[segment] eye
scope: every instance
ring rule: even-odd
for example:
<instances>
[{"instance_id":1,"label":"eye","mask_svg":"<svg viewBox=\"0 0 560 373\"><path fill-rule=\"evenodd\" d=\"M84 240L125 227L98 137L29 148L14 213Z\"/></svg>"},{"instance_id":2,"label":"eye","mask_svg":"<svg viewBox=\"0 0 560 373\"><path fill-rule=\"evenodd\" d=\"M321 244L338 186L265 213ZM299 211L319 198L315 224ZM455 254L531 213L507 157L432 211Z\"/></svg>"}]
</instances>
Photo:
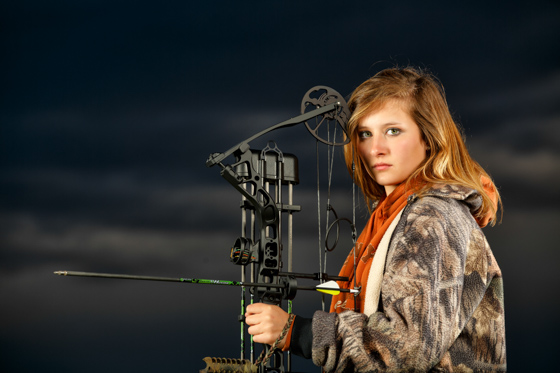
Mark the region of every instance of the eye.
<instances>
[{"instance_id":1,"label":"eye","mask_svg":"<svg viewBox=\"0 0 560 373\"><path fill-rule=\"evenodd\" d=\"M393 136L400 134L400 129L396 128L389 128L386 132L388 135Z\"/></svg>"},{"instance_id":2,"label":"eye","mask_svg":"<svg viewBox=\"0 0 560 373\"><path fill-rule=\"evenodd\" d=\"M371 137L372 135L370 131L359 131L358 134L358 138L361 139L365 139Z\"/></svg>"}]
</instances>

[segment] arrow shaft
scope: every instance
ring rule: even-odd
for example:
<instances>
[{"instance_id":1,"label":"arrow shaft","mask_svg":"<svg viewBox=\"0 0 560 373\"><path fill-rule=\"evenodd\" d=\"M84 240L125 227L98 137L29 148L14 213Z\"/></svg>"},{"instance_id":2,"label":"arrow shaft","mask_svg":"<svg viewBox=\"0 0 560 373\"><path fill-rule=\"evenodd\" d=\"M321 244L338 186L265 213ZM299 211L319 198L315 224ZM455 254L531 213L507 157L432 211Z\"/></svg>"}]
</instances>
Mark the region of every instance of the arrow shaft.
<instances>
[{"instance_id":1,"label":"arrow shaft","mask_svg":"<svg viewBox=\"0 0 560 373\"><path fill-rule=\"evenodd\" d=\"M70 271L57 271L53 274L64 276L93 277L98 278L126 279L131 280L158 281L169 282L176 282L198 284L236 286L259 287L272 288L285 288L285 285L279 284L274 284L258 283L211 279L183 278L135 275L117 274L105 273ZM319 289L314 286L297 286L297 290L305 290L316 291ZM336 289L337 291L344 292L350 292L350 289Z\"/></svg>"},{"instance_id":2,"label":"arrow shaft","mask_svg":"<svg viewBox=\"0 0 560 373\"><path fill-rule=\"evenodd\" d=\"M235 281L208 279L186 278L163 277L155 276L126 275L124 274L99 273L93 272L66 271L56 271L55 274L65 276L91 277L100 278L125 279L134 280L156 281L188 283L199 284L216 285L239 286L260 287L279 288L283 288L285 285L275 284L255 283L251 283Z\"/></svg>"},{"instance_id":3,"label":"arrow shaft","mask_svg":"<svg viewBox=\"0 0 560 373\"><path fill-rule=\"evenodd\" d=\"M133 280L159 281L174 282L181 282L180 278L161 277L153 276L147 276L129 275L121 274L99 273L90 272L68 271L56 271L55 274L65 276L93 277L100 278L128 279Z\"/></svg>"}]
</instances>

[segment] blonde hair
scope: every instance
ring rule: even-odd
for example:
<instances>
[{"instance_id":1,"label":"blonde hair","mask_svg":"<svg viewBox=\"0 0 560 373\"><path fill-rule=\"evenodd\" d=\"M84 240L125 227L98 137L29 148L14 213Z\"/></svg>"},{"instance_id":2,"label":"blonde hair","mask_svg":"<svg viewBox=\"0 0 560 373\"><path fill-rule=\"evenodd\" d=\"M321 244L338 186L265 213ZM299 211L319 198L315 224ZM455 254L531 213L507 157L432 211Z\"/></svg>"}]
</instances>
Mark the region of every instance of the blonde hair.
<instances>
[{"instance_id":1,"label":"blonde hair","mask_svg":"<svg viewBox=\"0 0 560 373\"><path fill-rule=\"evenodd\" d=\"M421 130L423 140L428 147L425 160L416 171L411 174L406 182L419 178L427 183L417 194L421 195L433 184L442 183L463 185L478 191L482 198L482 205L475 214L476 218L491 214L492 224L495 224L497 209L489 195L485 192L481 176L490 177L480 165L470 157L460 128L454 121L448 107L443 86L430 74L411 67L406 68L391 68L383 70L361 84L353 93L348 103L351 114L348 124L348 135L350 139L344 150L346 164L356 183L363 191L368 206L385 195L384 187L378 184L367 170L367 166L356 151L358 138L358 125L361 120L371 113L382 108L389 101L399 100ZM496 189L496 196L499 207L502 201ZM355 171L351 169L355 163Z\"/></svg>"}]
</instances>

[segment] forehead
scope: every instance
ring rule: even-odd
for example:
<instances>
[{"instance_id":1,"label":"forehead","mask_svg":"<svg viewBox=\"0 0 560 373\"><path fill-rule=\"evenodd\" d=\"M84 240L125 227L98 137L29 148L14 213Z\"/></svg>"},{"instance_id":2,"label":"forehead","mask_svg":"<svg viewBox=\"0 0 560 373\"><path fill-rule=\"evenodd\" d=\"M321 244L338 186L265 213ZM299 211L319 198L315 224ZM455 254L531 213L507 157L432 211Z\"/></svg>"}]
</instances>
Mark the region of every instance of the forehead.
<instances>
[{"instance_id":1,"label":"forehead","mask_svg":"<svg viewBox=\"0 0 560 373\"><path fill-rule=\"evenodd\" d=\"M409 113L409 108L407 104L401 100L392 99L384 102L379 105L375 105L369 110L364 113L358 122L358 126L362 126L391 123L395 124L400 122L407 123L411 122L415 123Z\"/></svg>"}]
</instances>

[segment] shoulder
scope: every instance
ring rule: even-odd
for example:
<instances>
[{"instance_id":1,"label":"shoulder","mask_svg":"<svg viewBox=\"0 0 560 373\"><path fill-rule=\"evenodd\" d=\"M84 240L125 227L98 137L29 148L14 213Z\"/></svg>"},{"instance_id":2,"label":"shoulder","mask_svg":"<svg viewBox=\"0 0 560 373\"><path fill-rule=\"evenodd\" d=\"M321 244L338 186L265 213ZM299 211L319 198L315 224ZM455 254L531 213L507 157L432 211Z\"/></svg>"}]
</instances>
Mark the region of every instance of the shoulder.
<instances>
[{"instance_id":1,"label":"shoulder","mask_svg":"<svg viewBox=\"0 0 560 373\"><path fill-rule=\"evenodd\" d=\"M472 246L480 247L480 250L485 251L485 238L480 228L471 214L469 205L465 203L463 198L458 198L447 193L429 193L422 196L411 196L400 220L391 238L387 256L385 276L390 276L392 284L402 284L394 294L402 292L404 287L413 282L421 287L426 285L422 281L446 280L460 276L463 271L468 254L472 250ZM390 291L385 287L386 293Z\"/></svg>"},{"instance_id":2,"label":"shoulder","mask_svg":"<svg viewBox=\"0 0 560 373\"><path fill-rule=\"evenodd\" d=\"M389 258L394 259L404 259L414 255L430 257L438 256L443 252L450 251L461 257L465 256L469 243L478 236L477 241L484 237L471 212L475 205L472 200L475 195L468 190L455 190L458 188L432 188L420 196L412 195L394 232L391 240Z\"/></svg>"},{"instance_id":3,"label":"shoulder","mask_svg":"<svg viewBox=\"0 0 560 373\"><path fill-rule=\"evenodd\" d=\"M414 194L409 197L407 206L404 215L409 224L419 219L421 222L432 221L437 221L441 224L452 224L463 223L470 226L477 225L475 220L472 214L481 206L482 200L477 191L460 185L437 184L419 194Z\"/></svg>"}]
</instances>

